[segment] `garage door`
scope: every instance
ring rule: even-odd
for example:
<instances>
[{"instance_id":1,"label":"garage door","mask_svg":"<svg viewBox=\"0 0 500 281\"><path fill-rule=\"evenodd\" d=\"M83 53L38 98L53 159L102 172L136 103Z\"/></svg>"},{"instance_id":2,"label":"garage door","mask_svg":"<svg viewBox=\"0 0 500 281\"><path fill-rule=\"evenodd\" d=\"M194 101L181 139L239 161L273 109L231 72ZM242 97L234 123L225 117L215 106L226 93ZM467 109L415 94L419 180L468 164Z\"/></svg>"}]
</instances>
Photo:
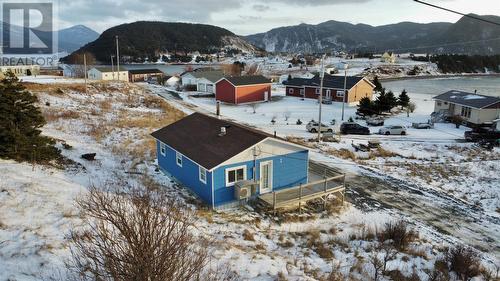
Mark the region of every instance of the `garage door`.
<instances>
[{"instance_id":1,"label":"garage door","mask_svg":"<svg viewBox=\"0 0 500 281\"><path fill-rule=\"evenodd\" d=\"M202 83L199 83L197 89L199 92L205 92L206 90L206 84Z\"/></svg>"},{"instance_id":2,"label":"garage door","mask_svg":"<svg viewBox=\"0 0 500 281\"><path fill-rule=\"evenodd\" d=\"M212 84L207 84L206 87L206 91L210 93L214 93L215 92L214 89L214 85Z\"/></svg>"}]
</instances>

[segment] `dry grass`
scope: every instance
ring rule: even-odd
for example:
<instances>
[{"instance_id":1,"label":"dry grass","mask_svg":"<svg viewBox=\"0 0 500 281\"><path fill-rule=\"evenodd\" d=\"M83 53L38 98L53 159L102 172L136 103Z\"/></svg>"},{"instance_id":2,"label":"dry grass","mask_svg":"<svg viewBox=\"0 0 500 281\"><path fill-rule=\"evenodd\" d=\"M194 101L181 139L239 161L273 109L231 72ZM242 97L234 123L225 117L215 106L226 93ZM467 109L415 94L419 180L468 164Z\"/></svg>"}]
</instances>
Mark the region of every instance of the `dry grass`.
<instances>
[{"instance_id":1,"label":"dry grass","mask_svg":"<svg viewBox=\"0 0 500 281\"><path fill-rule=\"evenodd\" d=\"M385 149L381 147L377 148L377 149L370 151L370 158L377 158L375 157L387 158L399 156L398 154L391 151Z\"/></svg>"},{"instance_id":2,"label":"dry grass","mask_svg":"<svg viewBox=\"0 0 500 281\"><path fill-rule=\"evenodd\" d=\"M66 83L40 84L36 83L29 83L25 82L27 83L23 83L27 90L32 92L39 93L44 92L42 93L47 93L50 95L60 96L65 94L67 91L84 92L85 88L84 84L82 84L74 83L75 84Z\"/></svg>"},{"instance_id":3,"label":"dry grass","mask_svg":"<svg viewBox=\"0 0 500 281\"><path fill-rule=\"evenodd\" d=\"M355 161L357 158L354 152L344 148L343 148L339 150L335 149L331 149L327 151L328 154L344 159L349 159L353 161Z\"/></svg>"},{"instance_id":4,"label":"dry grass","mask_svg":"<svg viewBox=\"0 0 500 281\"><path fill-rule=\"evenodd\" d=\"M72 119L80 119L81 115L79 112L71 110L60 111L60 110L45 108L42 113L42 114L47 122L53 122L57 121L61 119L65 120Z\"/></svg>"},{"instance_id":5,"label":"dry grass","mask_svg":"<svg viewBox=\"0 0 500 281\"><path fill-rule=\"evenodd\" d=\"M253 233L252 233L247 229L245 229L242 235L244 240L249 241L255 241L255 239Z\"/></svg>"}]
</instances>

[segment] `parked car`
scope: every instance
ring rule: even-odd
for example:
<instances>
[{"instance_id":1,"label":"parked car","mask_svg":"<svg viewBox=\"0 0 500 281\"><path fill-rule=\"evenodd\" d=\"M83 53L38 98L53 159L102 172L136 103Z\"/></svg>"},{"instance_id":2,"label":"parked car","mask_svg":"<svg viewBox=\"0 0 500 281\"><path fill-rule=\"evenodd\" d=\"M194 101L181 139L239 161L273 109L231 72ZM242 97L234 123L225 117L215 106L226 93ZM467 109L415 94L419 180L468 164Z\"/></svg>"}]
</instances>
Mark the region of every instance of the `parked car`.
<instances>
[{"instance_id":1,"label":"parked car","mask_svg":"<svg viewBox=\"0 0 500 281\"><path fill-rule=\"evenodd\" d=\"M357 123L353 122L345 122L341 124L340 128L340 132L343 134L354 134L369 135L370 133L370 131L368 127L366 127L362 126Z\"/></svg>"},{"instance_id":2,"label":"parked car","mask_svg":"<svg viewBox=\"0 0 500 281\"><path fill-rule=\"evenodd\" d=\"M367 125L372 126L383 126L384 124L384 119L380 118L370 118L366 120Z\"/></svg>"},{"instance_id":3,"label":"parked car","mask_svg":"<svg viewBox=\"0 0 500 281\"><path fill-rule=\"evenodd\" d=\"M431 123L412 123L412 127L416 129L430 129L434 127L435 126Z\"/></svg>"},{"instance_id":4,"label":"parked car","mask_svg":"<svg viewBox=\"0 0 500 281\"><path fill-rule=\"evenodd\" d=\"M325 104L332 104L332 99L324 98L323 100L322 98L322 103Z\"/></svg>"},{"instance_id":5,"label":"parked car","mask_svg":"<svg viewBox=\"0 0 500 281\"><path fill-rule=\"evenodd\" d=\"M386 135L405 135L407 134L407 130L405 126L398 125L394 125L392 126L387 126L380 129L379 130L379 134Z\"/></svg>"},{"instance_id":6,"label":"parked car","mask_svg":"<svg viewBox=\"0 0 500 281\"><path fill-rule=\"evenodd\" d=\"M500 140L500 131L491 129L480 128L476 128L471 131L467 131L464 133L464 137L466 141L473 142L487 142L498 143L498 140Z\"/></svg>"},{"instance_id":7,"label":"parked car","mask_svg":"<svg viewBox=\"0 0 500 281\"><path fill-rule=\"evenodd\" d=\"M319 123L317 122L310 121L306 126L306 130L309 132L313 133L317 133L319 130ZM326 124L321 123L321 131L322 133L326 132L333 133L333 129L329 126L325 125Z\"/></svg>"}]
</instances>

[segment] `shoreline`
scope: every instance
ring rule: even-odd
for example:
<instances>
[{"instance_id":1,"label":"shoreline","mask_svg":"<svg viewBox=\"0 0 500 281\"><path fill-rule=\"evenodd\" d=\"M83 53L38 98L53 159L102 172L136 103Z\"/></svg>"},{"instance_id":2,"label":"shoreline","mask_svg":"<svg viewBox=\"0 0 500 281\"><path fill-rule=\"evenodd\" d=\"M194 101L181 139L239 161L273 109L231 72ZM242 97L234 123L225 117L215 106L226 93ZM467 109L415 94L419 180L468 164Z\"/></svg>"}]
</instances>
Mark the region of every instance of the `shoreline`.
<instances>
[{"instance_id":1,"label":"shoreline","mask_svg":"<svg viewBox=\"0 0 500 281\"><path fill-rule=\"evenodd\" d=\"M430 79L446 78L463 77L500 77L500 73L491 73L487 74L481 73L465 73L463 74L452 74L430 75L412 76L396 77L384 78L380 78L378 79L382 82L387 82L403 80L409 80Z\"/></svg>"}]
</instances>

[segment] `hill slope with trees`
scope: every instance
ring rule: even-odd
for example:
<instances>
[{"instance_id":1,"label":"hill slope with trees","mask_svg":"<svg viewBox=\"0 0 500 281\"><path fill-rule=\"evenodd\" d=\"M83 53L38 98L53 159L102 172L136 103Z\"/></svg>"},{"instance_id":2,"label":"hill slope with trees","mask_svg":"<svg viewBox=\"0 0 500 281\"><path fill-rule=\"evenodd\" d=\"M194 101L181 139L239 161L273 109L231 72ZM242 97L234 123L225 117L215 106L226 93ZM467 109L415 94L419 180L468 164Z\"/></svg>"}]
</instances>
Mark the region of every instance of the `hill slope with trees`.
<instances>
[{"instance_id":1,"label":"hill slope with trees","mask_svg":"<svg viewBox=\"0 0 500 281\"><path fill-rule=\"evenodd\" d=\"M90 53L100 62L106 63L110 60L110 56L115 54L116 49L115 40L115 36L119 37L120 56L126 61L142 61L146 59L153 60L157 59L161 54L166 52L175 53L185 53L197 51L204 53L214 53L223 49L227 51L235 51L254 52L259 50L228 30L214 26L201 24L140 21L132 23L119 25L111 28L103 32L98 39L81 48L65 59L65 61L70 61L71 56L82 52Z\"/></svg>"}]
</instances>

